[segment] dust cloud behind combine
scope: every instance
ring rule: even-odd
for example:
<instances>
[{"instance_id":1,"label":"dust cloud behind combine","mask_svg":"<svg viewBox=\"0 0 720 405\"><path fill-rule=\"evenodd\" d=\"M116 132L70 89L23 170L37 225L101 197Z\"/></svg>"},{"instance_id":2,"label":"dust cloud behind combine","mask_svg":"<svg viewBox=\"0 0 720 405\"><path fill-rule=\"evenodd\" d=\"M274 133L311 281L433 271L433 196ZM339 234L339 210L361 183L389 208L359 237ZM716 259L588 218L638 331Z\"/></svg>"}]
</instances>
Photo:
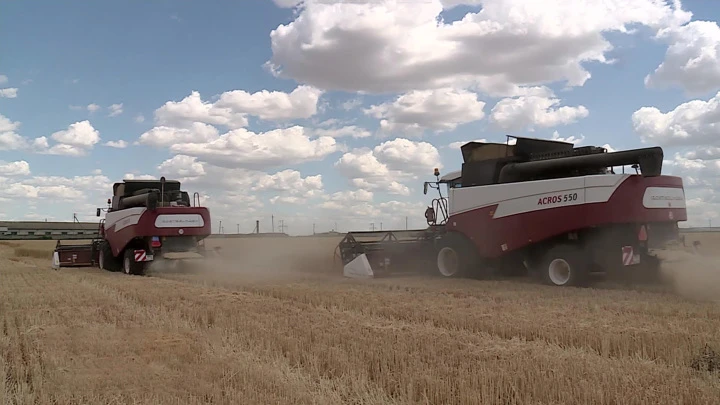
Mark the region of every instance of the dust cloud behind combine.
<instances>
[{"instance_id":1,"label":"dust cloud behind combine","mask_svg":"<svg viewBox=\"0 0 720 405\"><path fill-rule=\"evenodd\" d=\"M703 301L715 301L720 302L720 256L710 255L704 247L700 246L695 253L689 250L664 250L654 252L661 260L661 275L663 280L674 292L687 299Z\"/></svg>"},{"instance_id":2,"label":"dust cloud behind combine","mask_svg":"<svg viewBox=\"0 0 720 405\"><path fill-rule=\"evenodd\" d=\"M339 258L334 259L334 249L342 238L336 237L247 237L249 238L207 239L206 249L217 251L217 255L210 255L206 259L186 261L176 268L163 268L151 266L148 275L164 277L190 277L198 281L205 281L218 285L224 282L249 284L258 283L278 283L317 279L338 278L342 277L342 265Z\"/></svg>"}]
</instances>

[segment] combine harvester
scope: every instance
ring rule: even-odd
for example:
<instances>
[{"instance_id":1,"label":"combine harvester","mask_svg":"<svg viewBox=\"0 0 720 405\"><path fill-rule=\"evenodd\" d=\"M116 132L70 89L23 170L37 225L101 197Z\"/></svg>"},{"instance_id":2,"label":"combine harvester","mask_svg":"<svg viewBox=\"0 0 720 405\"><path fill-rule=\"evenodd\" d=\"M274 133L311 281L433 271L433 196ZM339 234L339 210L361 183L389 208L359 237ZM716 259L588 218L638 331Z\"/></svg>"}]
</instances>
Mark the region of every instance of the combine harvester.
<instances>
[{"instance_id":1,"label":"combine harvester","mask_svg":"<svg viewBox=\"0 0 720 405\"><path fill-rule=\"evenodd\" d=\"M679 240L678 222L687 220L683 180L678 177L662 175L663 150L659 147L613 152L595 146L579 147L564 142L518 137L512 146L508 135L508 143L469 142L461 147L464 162L460 171L440 177L435 169L436 181L424 183L424 194L428 193L428 187L437 189L440 194L425 211L428 228L412 231L349 232L337 247L347 277L376 277L405 272L429 272L445 277L484 277L492 275L511 276L523 272L554 286L586 286L595 275L617 275L627 281L657 281L660 260L651 252ZM635 174L624 174L624 166L631 166ZM442 196L441 184L447 186L448 198ZM614 173L613 167L622 167L623 174Z\"/></svg>"},{"instance_id":2,"label":"combine harvester","mask_svg":"<svg viewBox=\"0 0 720 405\"><path fill-rule=\"evenodd\" d=\"M113 185L113 198L108 200L108 209L97 208L97 217L105 210L107 215L99 223L99 237L86 244L63 245L59 240L53 254L53 267L87 267L94 266L111 271L122 271L127 274L142 275L151 262L156 262L174 265L179 260L205 258L204 239L211 234L211 222L209 210L205 207L200 206L200 198L198 193L194 193L192 206L188 193L181 190L180 181L167 180L163 177L159 180L127 180Z\"/></svg>"}]
</instances>

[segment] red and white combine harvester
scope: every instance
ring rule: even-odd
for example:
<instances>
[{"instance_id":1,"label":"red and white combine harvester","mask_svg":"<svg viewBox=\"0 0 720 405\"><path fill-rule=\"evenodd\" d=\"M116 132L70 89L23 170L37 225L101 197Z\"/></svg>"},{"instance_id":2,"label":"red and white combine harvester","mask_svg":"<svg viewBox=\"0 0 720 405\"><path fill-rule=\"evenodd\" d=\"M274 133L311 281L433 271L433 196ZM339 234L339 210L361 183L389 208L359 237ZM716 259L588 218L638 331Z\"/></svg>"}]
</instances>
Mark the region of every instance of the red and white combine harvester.
<instances>
[{"instance_id":1,"label":"red and white combine harvester","mask_svg":"<svg viewBox=\"0 0 720 405\"><path fill-rule=\"evenodd\" d=\"M441 193L425 212L429 228L412 231L349 232L338 246L346 277L375 277L393 273L430 271L443 277L530 274L553 286L586 286L595 275L618 275L627 281L657 280L660 261L651 252L679 239L678 221L687 221L683 180L678 177L662 175L663 150L659 147L613 152L595 146L575 147L572 143L517 137L515 144L470 142L462 146L463 163L460 171L440 177L436 168L437 181L424 183L424 194L430 186ZM447 198L440 191L441 184L447 186ZM624 173L626 165L633 174Z\"/></svg>"},{"instance_id":2,"label":"red and white combine harvester","mask_svg":"<svg viewBox=\"0 0 720 405\"><path fill-rule=\"evenodd\" d=\"M87 267L94 266L111 271L122 271L127 274L142 275L151 262L177 263L176 260L205 258L204 239L211 234L211 222L209 210L205 207L200 206L199 193L194 193L192 205L188 193L182 190L179 181L167 180L163 177L159 180L127 180L113 184L113 198L108 200L109 207L105 209L97 208L98 218L103 210L108 212L99 224L99 237L86 244L63 245L59 240L53 255L53 267Z\"/></svg>"}]
</instances>

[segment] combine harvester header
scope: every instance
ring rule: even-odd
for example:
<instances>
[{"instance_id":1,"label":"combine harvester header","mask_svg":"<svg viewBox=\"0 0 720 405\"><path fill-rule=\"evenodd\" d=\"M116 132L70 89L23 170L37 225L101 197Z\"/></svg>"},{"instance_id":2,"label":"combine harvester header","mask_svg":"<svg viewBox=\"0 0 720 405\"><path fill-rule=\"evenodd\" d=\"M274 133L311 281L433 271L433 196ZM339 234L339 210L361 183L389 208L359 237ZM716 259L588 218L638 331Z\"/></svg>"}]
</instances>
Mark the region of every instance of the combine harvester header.
<instances>
[{"instance_id":1,"label":"combine harvester header","mask_svg":"<svg viewBox=\"0 0 720 405\"><path fill-rule=\"evenodd\" d=\"M192 205L188 193L182 190L180 181L162 179L158 180L125 180L113 185L113 197L108 200L108 209L98 208L96 213L99 218L103 210L108 212L99 224L99 237L84 245L79 244L65 245L58 241L53 257L53 267L87 267L96 265L102 269L113 271L121 270L127 274L143 274L150 263L154 261L177 263L176 259L198 259L206 256L203 240L211 234L211 220L208 208L201 206L199 194L194 192Z\"/></svg>"},{"instance_id":2,"label":"combine harvester header","mask_svg":"<svg viewBox=\"0 0 720 405\"><path fill-rule=\"evenodd\" d=\"M551 285L562 286L588 285L592 275L618 275L623 278L637 280L656 277L659 272L659 261L651 252L679 239L678 221L687 221L683 183L680 177L662 175L663 150L659 147L612 152L596 146L576 147L570 143L530 138L516 137L516 144L469 142L461 147L463 162L461 170L442 176L435 170L436 181L424 183L424 194L434 187L439 193L425 212L428 228L414 231L349 232L338 246L346 277L375 277L389 274L427 272L445 277L480 276L493 274L510 275L525 271ZM614 173L612 167L631 166L635 174ZM441 184L447 188L447 197L442 196Z\"/></svg>"}]
</instances>

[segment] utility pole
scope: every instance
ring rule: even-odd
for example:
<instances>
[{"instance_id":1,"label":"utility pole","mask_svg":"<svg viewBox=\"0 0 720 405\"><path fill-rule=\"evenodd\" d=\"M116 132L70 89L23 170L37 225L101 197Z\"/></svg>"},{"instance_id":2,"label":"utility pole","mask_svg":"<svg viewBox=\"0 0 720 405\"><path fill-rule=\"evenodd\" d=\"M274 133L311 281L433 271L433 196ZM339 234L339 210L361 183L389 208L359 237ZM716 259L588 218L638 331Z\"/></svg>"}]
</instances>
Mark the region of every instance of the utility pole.
<instances>
[{"instance_id":1,"label":"utility pole","mask_svg":"<svg viewBox=\"0 0 720 405\"><path fill-rule=\"evenodd\" d=\"M317 234L316 233L315 228L315 223L313 223L313 235Z\"/></svg>"},{"instance_id":2,"label":"utility pole","mask_svg":"<svg viewBox=\"0 0 720 405\"><path fill-rule=\"evenodd\" d=\"M384 223L380 222L380 229L382 232L383 228L383 224Z\"/></svg>"},{"instance_id":3,"label":"utility pole","mask_svg":"<svg viewBox=\"0 0 720 405\"><path fill-rule=\"evenodd\" d=\"M240 225L238 222L237 227L237 234L241 233L240 232Z\"/></svg>"},{"instance_id":4,"label":"utility pole","mask_svg":"<svg viewBox=\"0 0 720 405\"><path fill-rule=\"evenodd\" d=\"M219 223L219 233L221 233L222 235L223 231L222 224L222 220L220 220Z\"/></svg>"},{"instance_id":5,"label":"utility pole","mask_svg":"<svg viewBox=\"0 0 720 405\"><path fill-rule=\"evenodd\" d=\"M406 215L405 220L405 230L408 230L408 218Z\"/></svg>"},{"instance_id":6,"label":"utility pole","mask_svg":"<svg viewBox=\"0 0 720 405\"><path fill-rule=\"evenodd\" d=\"M274 215L271 216L272 229L272 233L275 233L274 220Z\"/></svg>"},{"instance_id":7,"label":"utility pole","mask_svg":"<svg viewBox=\"0 0 720 405\"><path fill-rule=\"evenodd\" d=\"M280 233L284 233L286 228L287 228L284 222L284 220L280 220L279 223Z\"/></svg>"},{"instance_id":8,"label":"utility pole","mask_svg":"<svg viewBox=\"0 0 720 405\"><path fill-rule=\"evenodd\" d=\"M370 224L371 226L371 230L374 231L375 231L375 226L374 222Z\"/></svg>"}]
</instances>

